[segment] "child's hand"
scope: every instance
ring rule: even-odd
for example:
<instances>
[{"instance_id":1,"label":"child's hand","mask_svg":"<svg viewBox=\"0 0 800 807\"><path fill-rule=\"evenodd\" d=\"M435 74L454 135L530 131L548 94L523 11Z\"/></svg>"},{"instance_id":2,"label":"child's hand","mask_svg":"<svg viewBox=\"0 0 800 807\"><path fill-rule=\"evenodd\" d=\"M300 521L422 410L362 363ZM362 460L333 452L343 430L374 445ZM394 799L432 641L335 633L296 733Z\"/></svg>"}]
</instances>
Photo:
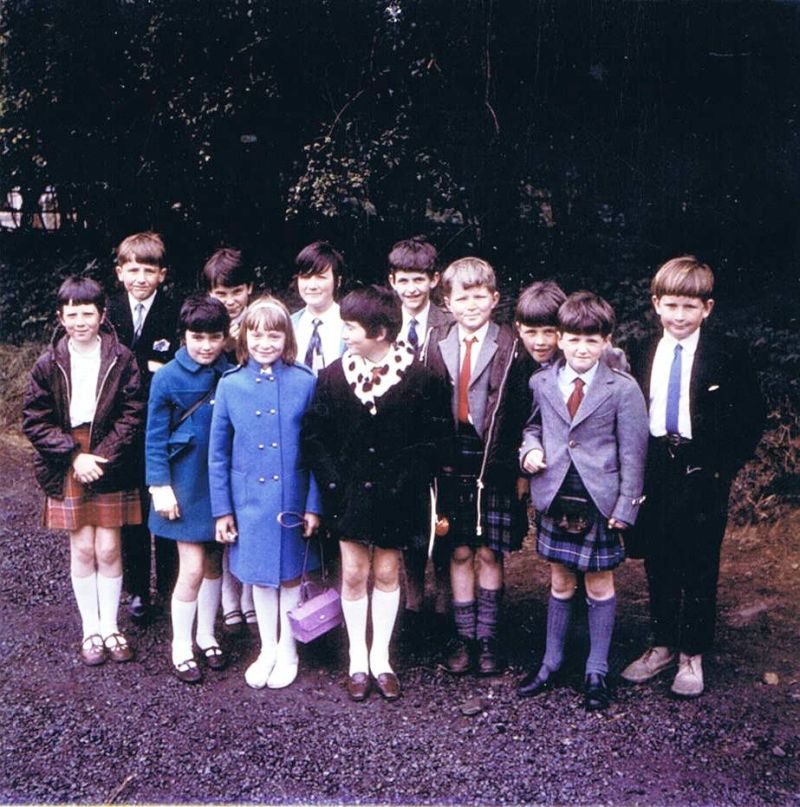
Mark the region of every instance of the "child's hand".
<instances>
[{"instance_id":1,"label":"child's hand","mask_svg":"<svg viewBox=\"0 0 800 807\"><path fill-rule=\"evenodd\" d=\"M318 514L306 512L304 516L303 538L311 538L317 531L320 525L320 519Z\"/></svg>"},{"instance_id":2,"label":"child's hand","mask_svg":"<svg viewBox=\"0 0 800 807\"><path fill-rule=\"evenodd\" d=\"M525 471L532 474L537 473L547 467L544 458L544 452L540 449L533 449L524 456L522 466Z\"/></svg>"},{"instance_id":3,"label":"child's hand","mask_svg":"<svg viewBox=\"0 0 800 807\"><path fill-rule=\"evenodd\" d=\"M75 457L72 464L75 479L83 484L94 482L101 478L104 474L103 464L108 462L108 460L97 455L82 452Z\"/></svg>"},{"instance_id":4,"label":"child's hand","mask_svg":"<svg viewBox=\"0 0 800 807\"><path fill-rule=\"evenodd\" d=\"M153 360L148 360L147 364L147 368L149 372L155 374L158 370L164 366L164 363Z\"/></svg>"},{"instance_id":5,"label":"child's hand","mask_svg":"<svg viewBox=\"0 0 800 807\"><path fill-rule=\"evenodd\" d=\"M159 515L170 520L174 520L180 518L180 512L177 500L172 489L168 484L164 486L150 486L149 491L152 497L153 507Z\"/></svg>"},{"instance_id":6,"label":"child's hand","mask_svg":"<svg viewBox=\"0 0 800 807\"><path fill-rule=\"evenodd\" d=\"M627 523L611 517L608 522L608 528L614 530L626 530L631 526Z\"/></svg>"},{"instance_id":7,"label":"child's hand","mask_svg":"<svg viewBox=\"0 0 800 807\"><path fill-rule=\"evenodd\" d=\"M231 323L229 329L229 337L234 340L238 338L240 331L240 323Z\"/></svg>"},{"instance_id":8,"label":"child's hand","mask_svg":"<svg viewBox=\"0 0 800 807\"><path fill-rule=\"evenodd\" d=\"M220 517L216 519L215 532L215 541L222 543L234 543L238 536L234 517L231 513Z\"/></svg>"},{"instance_id":9,"label":"child's hand","mask_svg":"<svg viewBox=\"0 0 800 807\"><path fill-rule=\"evenodd\" d=\"M524 477L518 477L516 485L516 492L518 501L522 501L526 499L529 494L529 480Z\"/></svg>"}]
</instances>

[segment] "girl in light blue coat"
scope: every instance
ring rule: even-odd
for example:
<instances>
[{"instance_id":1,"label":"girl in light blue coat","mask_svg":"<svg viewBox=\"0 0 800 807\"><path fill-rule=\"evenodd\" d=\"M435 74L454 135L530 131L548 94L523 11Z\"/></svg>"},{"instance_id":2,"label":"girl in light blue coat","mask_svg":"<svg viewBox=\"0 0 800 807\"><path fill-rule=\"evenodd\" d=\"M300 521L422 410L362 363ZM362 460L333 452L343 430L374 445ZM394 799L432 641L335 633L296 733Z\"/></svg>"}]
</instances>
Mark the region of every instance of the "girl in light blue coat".
<instances>
[{"instance_id":1,"label":"girl in light blue coat","mask_svg":"<svg viewBox=\"0 0 800 807\"><path fill-rule=\"evenodd\" d=\"M279 300L263 296L248 306L238 338L236 355L241 365L227 373L219 383L211 429L209 464L212 512L216 520L216 540L231 544L230 569L241 582L252 584L261 644L260 656L246 669L245 680L253 688L282 688L292 683L298 673L298 656L287 613L299 603L299 586L305 549L304 538L309 538L319 528L319 494L312 474L300 465L300 421L312 398L315 386L314 374L305 366L295 363L297 349L289 313ZM310 550L308 570L316 569L319 564L316 552ZM294 518L298 526L284 526Z\"/></svg>"}]
</instances>

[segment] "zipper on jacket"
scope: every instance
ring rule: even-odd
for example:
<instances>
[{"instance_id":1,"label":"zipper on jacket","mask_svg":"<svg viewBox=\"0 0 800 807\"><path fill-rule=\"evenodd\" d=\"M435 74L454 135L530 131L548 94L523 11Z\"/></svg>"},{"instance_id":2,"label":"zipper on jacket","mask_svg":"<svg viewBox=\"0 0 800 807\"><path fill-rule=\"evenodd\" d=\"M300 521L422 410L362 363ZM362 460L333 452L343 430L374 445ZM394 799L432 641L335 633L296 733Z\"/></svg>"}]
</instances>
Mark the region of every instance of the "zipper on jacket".
<instances>
[{"instance_id":1,"label":"zipper on jacket","mask_svg":"<svg viewBox=\"0 0 800 807\"><path fill-rule=\"evenodd\" d=\"M95 401L95 416L96 414L96 410L104 387L112 369L113 369L117 362L117 357L115 356L108 368L98 389ZM92 445L91 441L92 439L93 426L96 418L94 416L90 424L89 435L89 447L91 451Z\"/></svg>"}]
</instances>

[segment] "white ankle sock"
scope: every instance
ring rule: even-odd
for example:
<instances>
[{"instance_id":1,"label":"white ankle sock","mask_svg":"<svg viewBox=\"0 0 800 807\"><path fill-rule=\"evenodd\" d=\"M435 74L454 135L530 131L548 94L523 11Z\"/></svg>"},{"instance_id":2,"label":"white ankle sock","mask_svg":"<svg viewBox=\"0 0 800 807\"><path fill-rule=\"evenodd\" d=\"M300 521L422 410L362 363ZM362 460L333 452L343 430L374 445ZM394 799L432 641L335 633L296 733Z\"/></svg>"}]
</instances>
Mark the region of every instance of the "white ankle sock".
<instances>
[{"instance_id":1,"label":"white ankle sock","mask_svg":"<svg viewBox=\"0 0 800 807\"><path fill-rule=\"evenodd\" d=\"M368 654L366 640L366 634L368 603L367 595L357 600L347 600L342 597L342 609L347 631L349 643L349 676L359 672L367 673L369 669Z\"/></svg>"},{"instance_id":2,"label":"white ankle sock","mask_svg":"<svg viewBox=\"0 0 800 807\"><path fill-rule=\"evenodd\" d=\"M196 641L201 651L218 644L215 635L215 622L220 603L220 599L222 587L222 577L215 579L204 578L199 589L197 601L197 628Z\"/></svg>"},{"instance_id":3,"label":"white ankle sock","mask_svg":"<svg viewBox=\"0 0 800 807\"><path fill-rule=\"evenodd\" d=\"M173 634L172 647L172 656L173 664L176 665L193 658L192 639L192 630L197 608L197 600L187 602L179 600L173 595L171 602L171 617Z\"/></svg>"},{"instance_id":4,"label":"white ankle sock","mask_svg":"<svg viewBox=\"0 0 800 807\"><path fill-rule=\"evenodd\" d=\"M278 590L274 588L254 585L253 590L254 607L257 615L259 631L261 642L261 655L274 658L277 648L278 616Z\"/></svg>"},{"instance_id":5,"label":"white ankle sock","mask_svg":"<svg viewBox=\"0 0 800 807\"><path fill-rule=\"evenodd\" d=\"M369 657L370 669L374 676L393 671L389 661L389 646L400 599L400 591L399 587L393 591L387 592L374 588L372 593L371 614L372 612L373 639Z\"/></svg>"},{"instance_id":6,"label":"white ankle sock","mask_svg":"<svg viewBox=\"0 0 800 807\"><path fill-rule=\"evenodd\" d=\"M122 576L112 577L106 577L98 573L97 578L97 595L100 624L100 632L104 639L114 633L118 633L118 615L122 586Z\"/></svg>"},{"instance_id":7,"label":"white ankle sock","mask_svg":"<svg viewBox=\"0 0 800 807\"><path fill-rule=\"evenodd\" d=\"M100 626L97 585L97 574L93 573L85 577L71 576L72 585L82 622L83 638L100 633Z\"/></svg>"}]
</instances>

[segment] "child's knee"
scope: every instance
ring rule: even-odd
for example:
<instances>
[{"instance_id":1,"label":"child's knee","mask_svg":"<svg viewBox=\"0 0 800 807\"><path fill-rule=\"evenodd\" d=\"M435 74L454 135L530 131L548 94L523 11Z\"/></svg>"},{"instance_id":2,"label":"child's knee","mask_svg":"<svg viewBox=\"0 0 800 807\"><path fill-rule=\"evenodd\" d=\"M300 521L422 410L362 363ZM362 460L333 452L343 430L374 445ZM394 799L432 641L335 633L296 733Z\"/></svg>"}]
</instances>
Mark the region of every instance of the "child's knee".
<instances>
[{"instance_id":1,"label":"child's knee","mask_svg":"<svg viewBox=\"0 0 800 807\"><path fill-rule=\"evenodd\" d=\"M587 573L585 577L585 585L587 596L595 600L603 600L611 597L615 594L613 572L607 571L605 572Z\"/></svg>"},{"instance_id":2,"label":"child's knee","mask_svg":"<svg viewBox=\"0 0 800 807\"><path fill-rule=\"evenodd\" d=\"M452 551L451 558L451 564L457 567L461 567L470 564L473 560L474 554L472 549L467 546L461 546L456 548Z\"/></svg>"},{"instance_id":3,"label":"child's knee","mask_svg":"<svg viewBox=\"0 0 800 807\"><path fill-rule=\"evenodd\" d=\"M98 530L96 535L95 544L95 552L98 564L106 567L111 566L119 562L121 558L121 549L119 532L109 532Z\"/></svg>"},{"instance_id":4,"label":"child's knee","mask_svg":"<svg viewBox=\"0 0 800 807\"><path fill-rule=\"evenodd\" d=\"M380 589L386 591L392 591L398 587L399 583L399 564L398 559L384 558L373 564L374 583Z\"/></svg>"},{"instance_id":5,"label":"child's knee","mask_svg":"<svg viewBox=\"0 0 800 807\"><path fill-rule=\"evenodd\" d=\"M566 600L571 598L574 594L577 584L577 577L573 572L557 564L551 564L551 593L558 599Z\"/></svg>"},{"instance_id":6,"label":"child's knee","mask_svg":"<svg viewBox=\"0 0 800 807\"><path fill-rule=\"evenodd\" d=\"M491 548L487 547L479 547L476 553L479 565L483 567L494 569L500 567L502 564L501 556Z\"/></svg>"}]
</instances>

